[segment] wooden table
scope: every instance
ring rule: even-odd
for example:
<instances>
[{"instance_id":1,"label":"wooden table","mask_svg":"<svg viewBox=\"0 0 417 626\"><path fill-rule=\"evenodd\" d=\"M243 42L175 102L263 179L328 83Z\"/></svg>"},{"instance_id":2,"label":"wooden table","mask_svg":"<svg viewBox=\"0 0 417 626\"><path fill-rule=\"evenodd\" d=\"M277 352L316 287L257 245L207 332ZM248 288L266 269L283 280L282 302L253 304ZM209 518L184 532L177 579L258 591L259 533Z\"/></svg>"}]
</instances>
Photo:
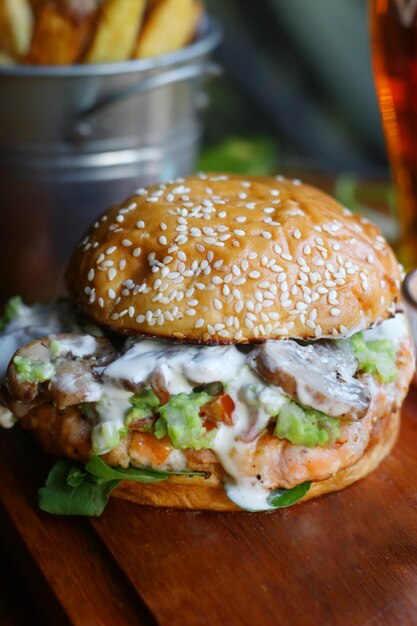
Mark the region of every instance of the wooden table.
<instances>
[{"instance_id":1,"label":"wooden table","mask_svg":"<svg viewBox=\"0 0 417 626\"><path fill-rule=\"evenodd\" d=\"M36 507L36 491L43 481L50 463L28 436L17 429L0 433L1 518L3 523L4 550L18 567L36 609L43 616L44 624L86 626L133 626L140 625L185 626L194 625L223 626L330 625L357 626L404 625L417 623L417 390L412 390L405 404L400 439L393 452L373 474L342 492L276 512L263 514L187 512L151 509L112 499L100 519L58 518L42 513Z\"/></svg>"}]
</instances>

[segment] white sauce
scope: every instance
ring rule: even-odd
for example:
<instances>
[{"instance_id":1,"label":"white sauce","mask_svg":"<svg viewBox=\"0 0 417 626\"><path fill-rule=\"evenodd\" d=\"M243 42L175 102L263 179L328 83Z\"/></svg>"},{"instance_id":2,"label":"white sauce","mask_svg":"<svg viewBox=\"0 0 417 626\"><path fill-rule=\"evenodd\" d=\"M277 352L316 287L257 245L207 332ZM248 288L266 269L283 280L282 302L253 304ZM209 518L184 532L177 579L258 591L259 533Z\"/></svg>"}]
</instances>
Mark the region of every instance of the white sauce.
<instances>
[{"instance_id":1,"label":"white sauce","mask_svg":"<svg viewBox=\"0 0 417 626\"><path fill-rule=\"evenodd\" d=\"M273 508L269 503L267 499L270 492L264 488L259 480L248 478L241 478L237 481L226 481L224 485L226 493L229 499L242 509L254 512L272 510Z\"/></svg>"},{"instance_id":2,"label":"white sauce","mask_svg":"<svg viewBox=\"0 0 417 626\"><path fill-rule=\"evenodd\" d=\"M56 339L57 347L57 356L66 354L70 354L74 357L82 358L87 356L94 355L98 346L96 338L88 334L84 334L73 338L69 337ZM53 342L54 338L54 335L50 336L50 338Z\"/></svg>"},{"instance_id":3,"label":"white sauce","mask_svg":"<svg viewBox=\"0 0 417 626\"><path fill-rule=\"evenodd\" d=\"M100 401L96 405L96 409L100 417L100 422L105 422L109 421L115 423L120 430L124 427L124 421L125 413L131 408L130 399L133 393L110 385L104 385Z\"/></svg>"},{"instance_id":4,"label":"white sauce","mask_svg":"<svg viewBox=\"0 0 417 626\"><path fill-rule=\"evenodd\" d=\"M407 318L404 313L397 313L395 316L370 329L363 332L364 339L367 341L381 340L387 338L398 342L402 339L409 336L410 332Z\"/></svg>"},{"instance_id":5,"label":"white sauce","mask_svg":"<svg viewBox=\"0 0 417 626\"><path fill-rule=\"evenodd\" d=\"M79 373L66 370L62 372L58 369L57 373L52 377L51 382L65 394L78 396L80 390L80 382ZM83 380L83 402L96 402L101 399L103 392L103 385L99 382L91 378L86 378L84 375Z\"/></svg>"},{"instance_id":6,"label":"white sauce","mask_svg":"<svg viewBox=\"0 0 417 626\"><path fill-rule=\"evenodd\" d=\"M7 429L11 428L15 423L16 423L17 419L6 407L0 406L0 427Z\"/></svg>"},{"instance_id":7,"label":"white sauce","mask_svg":"<svg viewBox=\"0 0 417 626\"><path fill-rule=\"evenodd\" d=\"M136 384L147 381L151 375L158 367L163 366L164 372L171 383L173 393L181 392L175 385L185 386L188 393L192 387L186 381L202 384L218 381L227 382L235 377L239 368L245 361L245 355L238 351L236 346L216 347L170 344L154 340L141 340L136 343L123 355L104 370L103 374L106 379L115 381L129 380Z\"/></svg>"}]
</instances>

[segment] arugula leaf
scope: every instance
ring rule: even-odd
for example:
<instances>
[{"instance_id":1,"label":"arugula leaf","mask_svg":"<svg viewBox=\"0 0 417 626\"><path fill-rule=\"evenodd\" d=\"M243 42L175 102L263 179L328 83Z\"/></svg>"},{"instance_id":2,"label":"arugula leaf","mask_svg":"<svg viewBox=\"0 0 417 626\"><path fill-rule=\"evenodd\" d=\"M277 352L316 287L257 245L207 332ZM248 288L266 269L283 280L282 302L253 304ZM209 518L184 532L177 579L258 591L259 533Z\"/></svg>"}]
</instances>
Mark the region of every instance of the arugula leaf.
<instances>
[{"instance_id":1,"label":"arugula leaf","mask_svg":"<svg viewBox=\"0 0 417 626\"><path fill-rule=\"evenodd\" d=\"M97 478L103 478L110 479L119 478L125 480L132 480L138 482L147 482L151 483L166 479L170 475L187 475L191 476L198 475L205 475L205 472L199 471L172 471L168 470L164 471L150 468L137 468L130 466L129 468L111 467L104 463L100 457L94 455L85 466L86 470Z\"/></svg>"},{"instance_id":2,"label":"arugula leaf","mask_svg":"<svg viewBox=\"0 0 417 626\"><path fill-rule=\"evenodd\" d=\"M151 469L141 469L130 467L126 469L122 468L113 468L104 463L98 456L93 456L88 462L85 467L87 471L97 479L110 480L131 480L136 482L149 483L159 482L168 478L169 474L166 472L162 472Z\"/></svg>"},{"instance_id":3,"label":"arugula leaf","mask_svg":"<svg viewBox=\"0 0 417 626\"><path fill-rule=\"evenodd\" d=\"M48 475L45 486L39 490L39 507L49 513L59 515L78 515L99 516L104 510L111 492L123 480L130 480L142 483L156 483L167 479L170 474L193 475L204 475L204 472L176 472L168 471L164 472L148 468L142 469L131 467L126 469L120 468L113 468L104 463L99 456L93 456L84 467L67 459L58 460Z\"/></svg>"},{"instance_id":4,"label":"arugula leaf","mask_svg":"<svg viewBox=\"0 0 417 626\"><path fill-rule=\"evenodd\" d=\"M63 458L55 464L48 476L45 486L39 490L39 506L42 510L52 514L61 515L78 515L99 516L103 512L108 500L111 491L119 484L121 480L113 480L102 483L97 483L92 476L87 474L83 476L80 471L77 475L73 463ZM75 466L79 471L81 466Z\"/></svg>"},{"instance_id":5,"label":"arugula leaf","mask_svg":"<svg viewBox=\"0 0 417 626\"><path fill-rule=\"evenodd\" d=\"M291 489L277 489L270 492L267 498L268 504L274 508L281 508L291 506L303 497L304 497L309 490L312 483L307 481L298 485Z\"/></svg>"},{"instance_id":6,"label":"arugula leaf","mask_svg":"<svg viewBox=\"0 0 417 626\"><path fill-rule=\"evenodd\" d=\"M88 472L82 467L77 465L73 465L67 475L66 481L69 486L76 487L81 484L84 480L87 475L88 477Z\"/></svg>"}]
</instances>

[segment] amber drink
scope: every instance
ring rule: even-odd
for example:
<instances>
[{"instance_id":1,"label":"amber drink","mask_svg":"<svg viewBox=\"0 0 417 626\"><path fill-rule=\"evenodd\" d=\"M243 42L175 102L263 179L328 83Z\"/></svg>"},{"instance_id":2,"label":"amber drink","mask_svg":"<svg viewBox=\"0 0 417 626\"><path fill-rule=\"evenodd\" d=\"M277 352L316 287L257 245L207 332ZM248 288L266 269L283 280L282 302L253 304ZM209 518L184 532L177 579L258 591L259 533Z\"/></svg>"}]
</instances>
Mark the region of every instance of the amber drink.
<instances>
[{"instance_id":1,"label":"amber drink","mask_svg":"<svg viewBox=\"0 0 417 626\"><path fill-rule=\"evenodd\" d=\"M404 265L409 269L417 267L417 0L371 0L370 8L373 60L376 86L383 123L386 142L393 175L397 187L398 201L398 215L400 226L400 239L396 250Z\"/></svg>"}]
</instances>

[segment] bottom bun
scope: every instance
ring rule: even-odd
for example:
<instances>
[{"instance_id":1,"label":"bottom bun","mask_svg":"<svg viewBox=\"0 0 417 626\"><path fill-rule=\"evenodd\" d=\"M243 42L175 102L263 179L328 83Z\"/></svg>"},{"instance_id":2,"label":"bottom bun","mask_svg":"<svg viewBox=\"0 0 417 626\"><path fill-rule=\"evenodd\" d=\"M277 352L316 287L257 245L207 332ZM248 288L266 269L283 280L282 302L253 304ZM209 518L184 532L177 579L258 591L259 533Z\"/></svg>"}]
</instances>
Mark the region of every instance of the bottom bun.
<instances>
[{"instance_id":1,"label":"bottom bun","mask_svg":"<svg viewBox=\"0 0 417 626\"><path fill-rule=\"evenodd\" d=\"M118 487L112 492L112 496L139 504L149 506L196 510L229 511L243 511L227 498L219 476L213 473L207 479L197 475L192 477L182 476L171 476L165 481L155 484L141 484L130 481L122 481ZM400 423L400 409L377 420L374 426L369 443L362 457L356 463L349 467L341 470L326 480L314 482L306 495L299 502L328 493L338 491L357 481L373 471L388 454L394 445L398 435Z\"/></svg>"}]
</instances>

